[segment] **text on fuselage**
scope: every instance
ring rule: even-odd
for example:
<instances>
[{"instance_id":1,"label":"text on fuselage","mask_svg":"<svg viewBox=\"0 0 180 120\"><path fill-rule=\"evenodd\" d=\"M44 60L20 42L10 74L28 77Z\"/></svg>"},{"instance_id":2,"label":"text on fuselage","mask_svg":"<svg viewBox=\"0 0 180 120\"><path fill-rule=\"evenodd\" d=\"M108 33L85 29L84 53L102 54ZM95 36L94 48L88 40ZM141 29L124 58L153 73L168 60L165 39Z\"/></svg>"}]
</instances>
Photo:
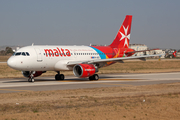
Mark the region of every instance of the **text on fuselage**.
<instances>
[{"instance_id":1,"label":"text on fuselage","mask_svg":"<svg viewBox=\"0 0 180 120\"><path fill-rule=\"evenodd\" d=\"M52 57L50 56L55 57L60 57L58 56L64 57L62 56L67 57L65 56L70 57L71 55L71 54L69 50L68 49L58 48L58 47L55 49L44 49L46 56L47 58L48 56Z\"/></svg>"}]
</instances>

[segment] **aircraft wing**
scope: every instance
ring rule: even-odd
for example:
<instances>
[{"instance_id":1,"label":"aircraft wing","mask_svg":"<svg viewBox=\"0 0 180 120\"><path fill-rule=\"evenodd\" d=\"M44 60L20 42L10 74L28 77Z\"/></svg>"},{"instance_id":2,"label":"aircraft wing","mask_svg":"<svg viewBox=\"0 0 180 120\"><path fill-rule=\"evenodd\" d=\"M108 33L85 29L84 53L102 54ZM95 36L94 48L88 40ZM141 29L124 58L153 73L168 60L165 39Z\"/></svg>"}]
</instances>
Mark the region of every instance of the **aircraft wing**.
<instances>
[{"instance_id":1,"label":"aircraft wing","mask_svg":"<svg viewBox=\"0 0 180 120\"><path fill-rule=\"evenodd\" d=\"M134 53L139 52L151 51L156 50L161 50L157 48L158 49L154 49L146 50L136 51L126 52L126 54Z\"/></svg>"},{"instance_id":2,"label":"aircraft wing","mask_svg":"<svg viewBox=\"0 0 180 120\"><path fill-rule=\"evenodd\" d=\"M147 59L144 59L148 57L161 56L165 54L157 54L155 55L150 55L138 56L124 57L115 58L103 59L92 60L82 61L69 61L67 64L68 66L72 66L78 64L92 64L96 63L109 62L113 62L111 61L118 62L122 62L123 60L138 59L146 61L145 60Z\"/></svg>"}]
</instances>

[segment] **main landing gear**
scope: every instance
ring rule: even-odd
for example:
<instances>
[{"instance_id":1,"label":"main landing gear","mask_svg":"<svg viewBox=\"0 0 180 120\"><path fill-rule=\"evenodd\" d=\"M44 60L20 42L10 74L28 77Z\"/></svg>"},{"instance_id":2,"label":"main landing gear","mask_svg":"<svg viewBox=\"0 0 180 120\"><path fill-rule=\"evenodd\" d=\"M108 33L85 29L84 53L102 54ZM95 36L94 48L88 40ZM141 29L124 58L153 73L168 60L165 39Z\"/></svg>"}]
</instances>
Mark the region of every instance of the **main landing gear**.
<instances>
[{"instance_id":1,"label":"main landing gear","mask_svg":"<svg viewBox=\"0 0 180 120\"><path fill-rule=\"evenodd\" d=\"M34 80L34 75L35 71L31 71L29 77L28 82L32 82L33 84Z\"/></svg>"},{"instance_id":2,"label":"main landing gear","mask_svg":"<svg viewBox=\"0 0 180 120\"><path fill-rule=\"evenodd\" d=\"M91 81L95 80L96 82L99 78L98 74L94 74L94 75L89 77L89 80Z\"/></svg>"},{"instance_id":3,"label":"main landing gear","mask_svg":"<svg viewBox=\"0 0 180 120\"><path fill-rule=\"evenodd\" d=\"M64 75L62 73L61 75L59 71L56 72L59 73L55 75L55 80L64 80Z\"/></svg>"}]
</instances>

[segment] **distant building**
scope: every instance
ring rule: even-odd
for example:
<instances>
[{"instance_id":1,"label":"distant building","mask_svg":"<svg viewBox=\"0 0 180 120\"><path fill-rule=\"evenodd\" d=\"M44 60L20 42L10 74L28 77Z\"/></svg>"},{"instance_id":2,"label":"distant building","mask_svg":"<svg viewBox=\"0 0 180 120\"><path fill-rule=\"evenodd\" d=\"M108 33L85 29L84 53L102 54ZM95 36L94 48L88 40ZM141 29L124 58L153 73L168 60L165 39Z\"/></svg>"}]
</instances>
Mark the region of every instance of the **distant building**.
<instances>
[{"instance_id":1,"label":"distant building","mask_svg":"<svg viewBox=\"0 0 180 120\"><path fill-rule=\"evenodd\" d=\"M160 49L158 50L154 50L154 54L164 54L160 57L162 58L165 58L165 51ZM157 58L159 58L158 56Z\"/></svg>"},{"instance_id":2,"label":"distant building","mask_svg":"<svg viewBox=\"0 0 180 120\"><path fill-rule=\"evenodd\" d=\"M16 47L16 51L20 49L20 47Z\"/></svg>"},{"instance_id":3,"label":"distant building","mask_svg":"<svg viewBox=\"0 0 180 120\"><path fill-rule=\"evenodd\" d=\"M164 55L161 56L161 58L165 58L165 52L165 51L159 49L159 50L146 51L142 52L138 52L133 55L134 56L150 55L157 54L164 54ZM131 44L130 43L129 48L136 50L134 51L139 51L148 50L148 47L144 44ZM160 58L158 57L151 57L154 58Z\"/></svg>"},{"instance_id":4,"label":"distant building","mask_svg":"<svg viewBox=\"0 0 180 120\"><path fill-rule=\"evenodd\" d=\"M129 44L129 48L134 49L136 51L141 51L146 50L149 48L144 44ZM134 56L141 56L146 54L146 55L150 53L147 51L145 52L138 52L133 55Z\"/></svg>"},{"instance_id":5,"label":"distant building","mask_svg":"<svg viewBox=\"0 0 180 120\"><path fill-rule=\"evenodd\" d=\"M177 52L177 56L175 57L180 57L180 52Z\"/></svg>"}]
</instances>

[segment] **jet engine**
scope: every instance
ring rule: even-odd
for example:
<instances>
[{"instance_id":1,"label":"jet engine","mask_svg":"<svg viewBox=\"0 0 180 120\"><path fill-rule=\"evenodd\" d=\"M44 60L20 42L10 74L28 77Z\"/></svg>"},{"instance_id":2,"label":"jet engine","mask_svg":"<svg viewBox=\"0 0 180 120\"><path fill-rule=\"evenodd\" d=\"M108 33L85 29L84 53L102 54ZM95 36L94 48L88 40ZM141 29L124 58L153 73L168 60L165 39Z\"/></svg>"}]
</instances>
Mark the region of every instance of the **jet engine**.
<instances>
[{"instance_id":1,"label":"jet engine","mask_svg":"<svg viewBox=\"0 0 180 120\"><path fill-rule=\"evenodd\" d=\"M95 67L93 64L78 64L73 67L73 72L76 77L84 78L85 77L89 77L93 75L97 72L98 72L98 69L96 68Z\"/></svg>"},{"instance_id":2,"label":"jet engine","mask_svg":"<svg viewBox=\"0 0 180 120\"><path fill-rule=\"evenodd\" d=\"M31 74L32 73L34 77L37 77L41 75L41 74L47 72L45 71L32 71L34 72L28 71L22 71L22 73L24 77L28 77L29 78Z\"/></svg>"}]
</instances>

